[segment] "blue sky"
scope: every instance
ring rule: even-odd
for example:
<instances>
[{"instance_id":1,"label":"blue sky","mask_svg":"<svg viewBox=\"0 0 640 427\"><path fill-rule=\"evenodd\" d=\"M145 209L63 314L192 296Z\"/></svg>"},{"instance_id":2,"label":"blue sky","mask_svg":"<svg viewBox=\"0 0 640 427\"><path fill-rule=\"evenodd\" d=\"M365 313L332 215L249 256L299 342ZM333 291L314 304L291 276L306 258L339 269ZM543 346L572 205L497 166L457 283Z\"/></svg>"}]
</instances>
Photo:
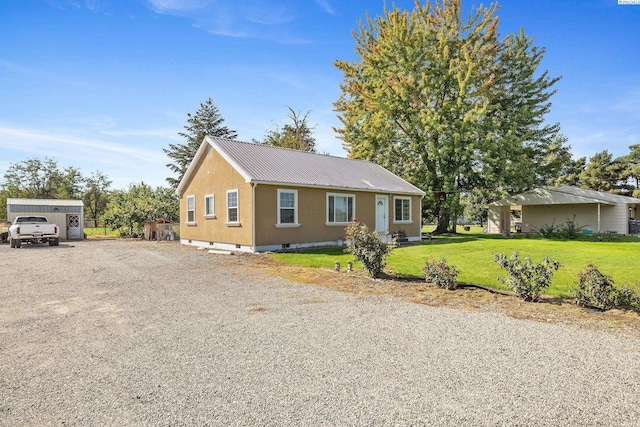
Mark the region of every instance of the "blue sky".
<instances>
[{"instance_id":1,"label":"blue sky","mask_svg":"<svg viewBox=\"0 0 640 427\"><path fill-rule=\"evenodd\" d=\"M310 124L318 124L315 134L319 151L341 156L346 155L332 128L339 125L332 103L338 98L341 73L332 65L336 59L355 60L352 31L366 14L377 15L382 13L384 1L344 0L3 0L0 4L0 176L10 164L34 157L54 157L61 167L78 166L87 175L96 169L105 172L119 189L141 180L154 186L164 185L169 172L163 148L182 141L177 134L185 126L187 113L194 113L201 102L211 97L225 119L225 124L237 131L241 140L261 139L267 131L287 121L287 106L303 112L310 110ZM521 27L548 51L542 66L553 76L562 76L548 121L560 123L576 158L607 149L617 156L628 153L628 145L640 143L640 5L619 5L617 0L554 1L550 0L502 0L499 13L501 34L517 31ZM481 2L462 0L465 14ZM413 9L413 0L399 0L394 3L403 8Z\"/></svg>"}]
</instances>

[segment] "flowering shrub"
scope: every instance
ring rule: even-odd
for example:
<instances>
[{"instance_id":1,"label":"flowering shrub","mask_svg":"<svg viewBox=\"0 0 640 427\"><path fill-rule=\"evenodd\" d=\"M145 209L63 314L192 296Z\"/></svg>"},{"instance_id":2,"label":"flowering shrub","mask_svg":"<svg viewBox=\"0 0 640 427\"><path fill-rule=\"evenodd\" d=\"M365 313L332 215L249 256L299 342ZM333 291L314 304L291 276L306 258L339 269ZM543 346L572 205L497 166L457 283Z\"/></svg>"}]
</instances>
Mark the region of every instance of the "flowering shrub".
<instances>
[{"instance_id":1,"label":"flowering shrub","mask_svg":"<svg viewBox=\"0 0 640 427\"><path fill-rule=\"evenodd\" d=\"M597 267L593 265L588 265L586 270L578 273L578 287L572 289L577 304L581 306L591 306L606 310L618 306L633 306L640 304L640 298L634 290L627 284L618 290L614 285L614 281L612 277L601 273Z\"/></svg>"},{"instance_id":2,"label":"flowering shrub","mask_svg":"<svg viewBox=\"0 0 640 427\"><path fill-rule=\"evenodd\" d=\"M600 272L598 268L594 265L590 263L585 270L578 273L578 287L572 289L573 294L576 299L576 304L582 306L593 306L605 310L613 307L615 302L615 290L613 278Z\"/></svg>"},{"instance_id":3,"label":"flowering shrub","mask_svg":"<svg viewBox=\"0 0 640 427\"><path fill-rule=\"evenodd\" d=\"M459 273L455 266L447 264L446 259L442 257L440 261L436 261L432 255L431 260L427 259L424 266L423 271L425 275L426 282L434 284L441 288L452 290L457 289L456 279Z\"/></svg>"},{"instance_id":4,"label":"flowering shrub","mask_svg":"<svg viewBox=\"0 0 640 427\"><path fill-rule=\"evenodd\" d=\"M376 277L383 270L386 263L386 258L390 253L393 247L393 243L385 243L374 229L371 233L365 224L357 222L352 222L346 228L346 233L347 247L345 251L351 253L357 261L361 261L368 274L372 277Z\"/></svg>"},{"instance_id":5,"label":"flowering shrub","mask_svg":"<svg viewBox=\"0 0 640 427\"><path fill-rule=\"evenodd\" d=\"M548 289L551 283L554 271L559 270L560 264L548 257L545 257L542 263L535 265L528 256L524 261L520 260L518 251L514 251L511 257L507 259L506 255L502 254L495 254L494 258L500 267L506 270L507 274L507 279L500 277L497 279L504 283L512 289L516 295L522 298L526 301L537 301L540 296Z\"/></svg>"}]
</instances>

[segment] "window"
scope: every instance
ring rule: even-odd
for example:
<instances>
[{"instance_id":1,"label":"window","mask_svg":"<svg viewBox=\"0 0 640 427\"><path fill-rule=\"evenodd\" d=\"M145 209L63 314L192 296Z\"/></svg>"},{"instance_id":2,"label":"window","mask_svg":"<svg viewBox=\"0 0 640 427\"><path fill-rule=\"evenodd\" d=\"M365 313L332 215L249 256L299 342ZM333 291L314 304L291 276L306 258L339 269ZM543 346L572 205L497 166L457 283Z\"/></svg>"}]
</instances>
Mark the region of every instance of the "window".
<instances>
[{"instance_id":1,"label":"window","mask_svg":"<svg viewBox=\"0 0 640 427\"><path fill-rule=\"evenodd\" d=\"M215 217L214 200L214 195L205 195L205 217L207 217L211 218Z\"/></svg>"},{"instance_id":2,"label":"window","mask_svg":"<svg viewBox=\"0 0 640 427\"><path fill-rule=\"evenodd\" d=\"M227 223L239 223L238 204L238 190L227 190Z\"/></svg>"},{"instance_id":3,"label":"window","mask_svg":"<svg viewBox=\"0 0 640 427\"><path fill-rule=\"evenodd\" d=\"M327 193L327 224L338 224L342 225L352 221L355 216L355 195L347 194L343 194Z\"/></svg>"},{"instance_id":4,"label":"window","mask_svg":"<svg viewBox=\"0 0 640 427\"><path fill-rule=\"evenodd\" d=\"M278 208L277 225L284 226L294 226L298 225L298 194L297 190L281 189L277 189L278 199Z\"/></svg>"},{"instance_id":5,"label":"window","mask_svg":"<svg viewBox=\"0 0 640 427\"><path fill-rule=\"evenodd\" d=\"M394 222L411 222L411 197L394 197Z\"/></svg>"},{"instance_id":6,"label":"window","mask_svg":"<svg viewBox=\"0 0 640 427\"><path fill-rule=\"evenodd\" d=\"M187 196L186 200L187 206L187 224L195 224L195 196Z\"/></svg>"}]
</instances>

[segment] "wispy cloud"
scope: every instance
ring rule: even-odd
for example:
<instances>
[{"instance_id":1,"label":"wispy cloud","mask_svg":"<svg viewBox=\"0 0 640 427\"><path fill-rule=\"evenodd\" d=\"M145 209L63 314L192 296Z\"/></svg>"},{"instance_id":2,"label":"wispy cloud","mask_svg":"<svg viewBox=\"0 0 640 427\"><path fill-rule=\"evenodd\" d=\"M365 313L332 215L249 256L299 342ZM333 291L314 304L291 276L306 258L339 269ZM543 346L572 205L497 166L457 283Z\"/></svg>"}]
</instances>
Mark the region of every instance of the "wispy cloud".
<instances>
[{"instance_id":1,"label":"wispy cloud","mask_svg":"<svg viewBox=\"0 0 640 427\"><path fill-rule=\"evenodd\" d=\"M336 11L331 4L332 3L328 0L315 0L316 3L327 13L332 15L336 15L337 13Z\"/></svg>"},{"instance_id":2,"label":"wispy cloud","mask_svg":"<svg viewBox=\"0 0 640 427\"><path fill-rule=\"evenodd\" d=\"M3 148L3 161L0 165L0 177L9 165L34 157L51 157L56 159L61 166L69 165L80 168L83 172L88 173L93 170L101 170L114 181L114 188L123 188L133 182L144 181L153 185L165 185L165 178L169 173L165 166L168 160L161 149L165 141L159 146L148 148L143 144L125 137L130 143L118 142L118 138L105 135L105 138L86 138L77 134L50 130L46 131L0 125L0 138ZM154 131L144 131L146 135L152 135ZM163 130L155 133L165 134Z\"/></svg>"},{"instance_id":3,"label":"wispy cloud","mask_svg":"<svg viewBox=\"0 0 640 427\"><path fill-rule=\"evenodd\" d=\"M311 41L295 33L291 26L299 18L298 13L300 6L296 1L288 0L276 0L268 2L260 0L245 0L236 2L207 0L145 0L148 7L156 13L183 17L192 21L193 26L213 34L226 37L263 39L283 44L306 44ZM324 4L323 9L328 13L333 10L325 0L320 2Z\"/></svg>"}]
</instances>

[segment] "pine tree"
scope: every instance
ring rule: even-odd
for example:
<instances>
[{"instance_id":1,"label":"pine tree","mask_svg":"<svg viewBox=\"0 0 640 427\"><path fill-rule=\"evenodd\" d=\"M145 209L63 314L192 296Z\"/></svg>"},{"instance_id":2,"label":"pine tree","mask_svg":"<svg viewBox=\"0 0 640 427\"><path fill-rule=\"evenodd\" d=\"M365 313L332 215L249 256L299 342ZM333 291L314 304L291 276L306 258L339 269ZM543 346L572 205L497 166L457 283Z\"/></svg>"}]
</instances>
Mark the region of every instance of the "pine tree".
<instances>
[{"instance_id":1,"label":"pine tree","mask_svg":"<svg viewBox=\"0 0 640 427\"><path fill-rule=\"evenodd\" d=\"M166 165L178 177L168 177L167 181L174 190L178 186L201 144L205 136L220 137L222 138L233 139L237 138L237 133L223 125L224 119L221 115L218 109L214 104L212 99L208 98L205 102L200 104L200 107L195 114L188 113L187 125L184 126L185 131L178 134L187 141L182 144L169 144L169 148L163 150L166 154L173 162Z\"/></svg>"}]
</instances>

